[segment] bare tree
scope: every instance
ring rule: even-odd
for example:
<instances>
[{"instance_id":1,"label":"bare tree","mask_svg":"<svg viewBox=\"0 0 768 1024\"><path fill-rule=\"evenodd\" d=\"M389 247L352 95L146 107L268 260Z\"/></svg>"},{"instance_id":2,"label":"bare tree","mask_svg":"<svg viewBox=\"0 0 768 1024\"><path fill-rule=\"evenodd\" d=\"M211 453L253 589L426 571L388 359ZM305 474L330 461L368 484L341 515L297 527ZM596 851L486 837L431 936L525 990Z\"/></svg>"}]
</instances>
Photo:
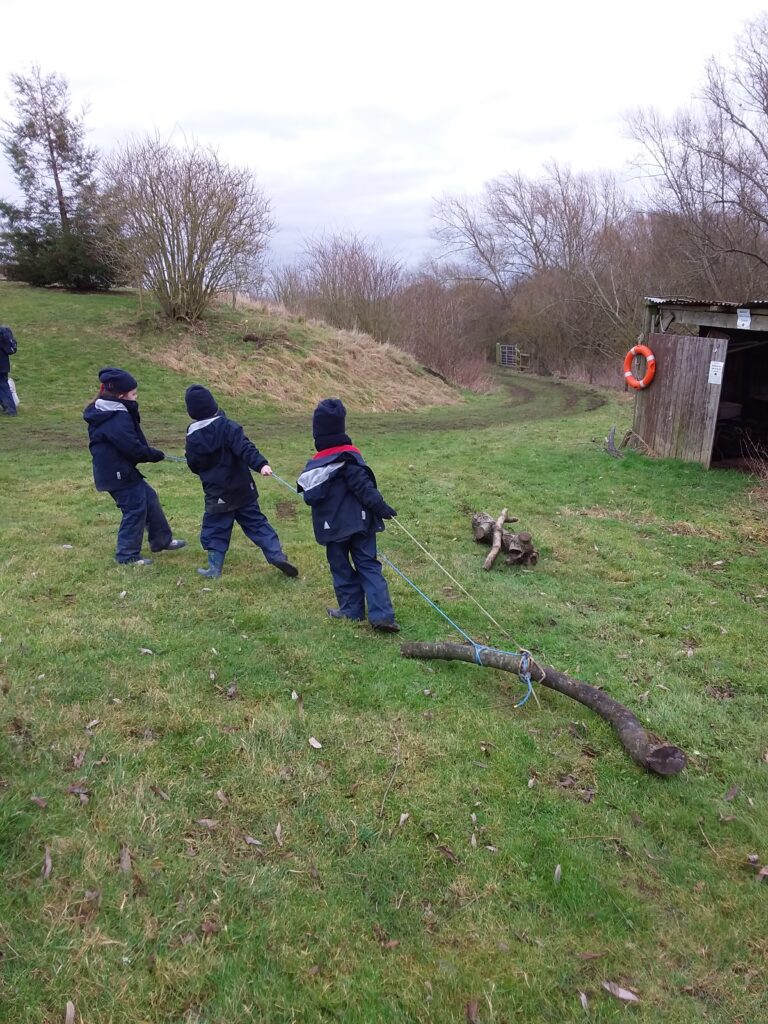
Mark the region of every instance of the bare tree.
<instances>
[{"instance_id":1,"label":"bare tree","mask_svg":"<svg viewBox=\"0 0 768 1024\"><path fill-rule=\"evenodd\" d=\"M356 329L371 334L377 341L387 341L391 328L393 298L399 287L403 272L399 259L381 250L376 243L354 233L323 236L307 239L299 261L294 265L273 270L271 286L275 298L288 306L344 329Z\"/></svg>"},{"instance_id":2,"label":"bare tree","mask_svg":"<svg viewBox=\"0 0 768 1024\"><path fill-rule=\"evenodd\" d=\"M182 150L154 136L127 144L106 162L105 171L108 184L108 202L119 230L117 239L136 278L154 293L166 317L195 320L201 316L219 290L253 280L260 274L272 226L269 202L248 169L228 166L213 149L193 145Z\"/></svg>"},{"instance_id":3,"label":"bare tree","mask_svg":"<svg viewBox=\"0 0 768 1024\"><path fill-rule=\"evenodd\" d=\"M768 75L768 14L749 24L728 67L713 59L708 65L699 105L664 121L654 110L639 110L628 119L630 133L642 146L641 164L650 175L653 183L650 196L652 207L674 218L680 236L685 240L685 256L713 298L731 297L735 291L747 297L750 288L766 289L768 281Z\"/></svg>"}]
</instances>

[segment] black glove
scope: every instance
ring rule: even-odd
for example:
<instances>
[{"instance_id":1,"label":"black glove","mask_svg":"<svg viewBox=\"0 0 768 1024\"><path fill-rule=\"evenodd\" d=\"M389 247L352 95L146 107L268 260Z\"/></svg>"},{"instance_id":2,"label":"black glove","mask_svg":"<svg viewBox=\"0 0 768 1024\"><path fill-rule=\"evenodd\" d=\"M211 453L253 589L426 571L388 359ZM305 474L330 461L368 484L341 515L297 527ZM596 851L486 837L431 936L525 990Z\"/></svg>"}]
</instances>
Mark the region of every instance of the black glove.
<instances>
[{"instance_id":1,"label":"black glove","mask_svg":"<svg viewBox=\"0 0 768 1024\"><path fill-rule=\"evenodd\" d=\"M382 502L375 510L380 517L384 519L390 519L397 516L397 511L385 502Z\"/></svg>"},{"instance_id":2,"label":"black glove","mask_svg":"<svg viewBox=\"0 0 768 1024\"><path fill-rule=\"evenodd\" d=\"M163 451L155 449L151 449L152 453L152 457L150 461L155 462L163 461L165 458L165 454Z\"/></svg>"}]
</instances>

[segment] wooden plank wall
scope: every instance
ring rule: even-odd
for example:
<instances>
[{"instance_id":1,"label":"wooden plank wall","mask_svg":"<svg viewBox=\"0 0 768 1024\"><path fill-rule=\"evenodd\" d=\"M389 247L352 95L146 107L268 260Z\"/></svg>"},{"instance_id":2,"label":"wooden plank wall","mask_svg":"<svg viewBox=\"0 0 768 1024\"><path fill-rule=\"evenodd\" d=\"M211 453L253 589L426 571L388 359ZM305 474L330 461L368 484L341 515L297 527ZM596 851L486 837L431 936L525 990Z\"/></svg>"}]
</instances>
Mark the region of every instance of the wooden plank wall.
<instances>
[{"instance_id":1,"label":"wooden plank wall","mask_svg":"<svg viewBox=\"0 0 768 1024\"><path fill-rule=\"evenodd\" d=\"M646 342L656 355L656 376L650 387L637 393L633 431L656 456L699 462L708 467L710 463L721 385L709 383L709 369L711 360L726 361L728 343L727 339L668 334L652 334Z\"/></svg>"}]
</instances>

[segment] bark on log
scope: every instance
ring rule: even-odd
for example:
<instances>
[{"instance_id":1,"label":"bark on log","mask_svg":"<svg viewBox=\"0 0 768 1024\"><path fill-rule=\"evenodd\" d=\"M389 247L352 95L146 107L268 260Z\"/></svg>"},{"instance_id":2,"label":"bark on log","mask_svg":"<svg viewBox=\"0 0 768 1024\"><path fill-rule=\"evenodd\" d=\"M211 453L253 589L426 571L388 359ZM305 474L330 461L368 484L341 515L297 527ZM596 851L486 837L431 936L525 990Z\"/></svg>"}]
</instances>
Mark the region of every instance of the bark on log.
<instances>
[{"instance_id":1,"label":"bark on log","mask_svg":"<svg viewBox=\"0 0 768 1024\"><path fill-rule=\"evenodd\" d=\"M514 533L510 531L501 529L501 547L507 554L505 561L506 565L516 564L535 565L538 559L538 553L533 546L531 534L526 532ZM493 544L495 539L495 532L501 520L501 515L497 521L487 513L479 512L472 515L472 530L476 541ZM506 510L503 510L504 522L511 523L519 521L516 517L506 515ZM487 559L484 568L488 569L490 566Z\"/></svg>"},{"instance_id":2,"label":"bark on log","mask_svg":"<svg viewBox=\"0 0 768 1024\"><path fill-rule=\"evenodd\" d=\"M549 666L541 666L531 663L531 677L534 682L568 696L594 711L610 724L632 760L650 772L664 776L676 775L686 766L686 756L684 751L649 732L632 712L602 690L566 675ZM406 643L401 646L401 655L408 658L454 660L477 664L475 649L466 644L442 643ZM480 665L519 674L520 656L492 650L481 650L479 654Z\"/></svg>"}]
</instances>

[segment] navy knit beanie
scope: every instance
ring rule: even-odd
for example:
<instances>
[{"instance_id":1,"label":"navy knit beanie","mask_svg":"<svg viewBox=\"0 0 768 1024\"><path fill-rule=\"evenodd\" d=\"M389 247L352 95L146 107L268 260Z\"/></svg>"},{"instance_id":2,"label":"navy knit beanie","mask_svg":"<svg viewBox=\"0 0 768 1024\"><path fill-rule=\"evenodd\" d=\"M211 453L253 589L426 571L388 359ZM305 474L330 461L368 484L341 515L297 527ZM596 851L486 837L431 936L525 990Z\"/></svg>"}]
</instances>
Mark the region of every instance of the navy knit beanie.
<instances>
[{"instance_id":1,"label":"navy knit beanie","mask_svg":"<svg viewBox=\"0 0 768 1024\"><path fill-rule=\"evenodd\" d=\"M136 379L128 372L119 368L111 367L105 367L99 371L98 377L104 389L119 394L124 394L138 387Z\"/></svg>"},{"instance_id":2,"label":"navy knit beanie","mask_svg":"<svg viewBox=\"0 0 768 1024\"><path fill-rule=\"evenodd\" d=\"M200 420L214 417L218 411L218 406L211 392L202 385L193 385L188 387L185 393L186 408L190 417L195 420Z\"/></svg>"},{"instance_id":3,"label":"navy knit beanie","mask_svg":"<svg viewBox=\"0 0 768 1024\"><path fill-rule=\"evenodd\" d=\"M345 425L346 409L341 399L329 398L321 401L313 412L312 431L317 451L352 443L345 431Z\"/></svg>"}]
</instances>

